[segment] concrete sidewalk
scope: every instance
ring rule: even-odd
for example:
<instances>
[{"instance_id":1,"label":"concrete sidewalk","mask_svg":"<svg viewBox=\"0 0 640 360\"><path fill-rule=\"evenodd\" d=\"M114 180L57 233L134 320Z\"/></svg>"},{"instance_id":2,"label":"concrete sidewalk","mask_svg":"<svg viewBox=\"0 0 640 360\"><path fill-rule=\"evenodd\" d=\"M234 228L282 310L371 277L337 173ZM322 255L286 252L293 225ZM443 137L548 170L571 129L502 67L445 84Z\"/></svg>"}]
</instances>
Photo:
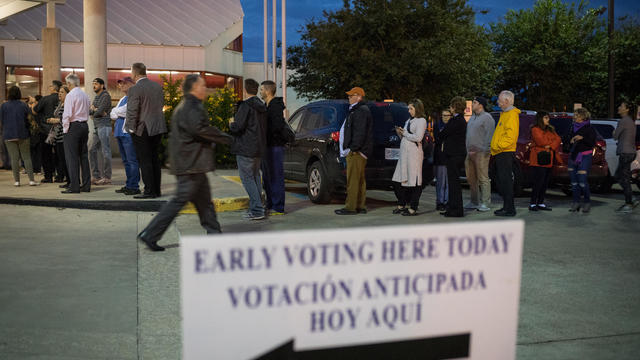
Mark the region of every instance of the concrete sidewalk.
<instances>
[{"instance_id":1,"label":"concrete sidewalk","mask_svg":"<svg viewBox=\"0 0 640 360\"><path fill-rule=\"evenodd\" d=\"M43 206L100 210L135 211L157 211L175 192L177 180L175 176L170 174L168 169L162 169L162 197L155 199L135 199L131 196L116 193L115 190L124 186L126 178L122 163L114 158L113 164L112 185L92 185L91 192L76 194L62 194L58 183L42 183L37 186L28 186L28 178L26 174L21 174L21 186L15 188L12 172L8 170L0 170L0 204ZM230 169L228 170L219 170L208 174L214 203L217 211L233 211L248 208L248 198L239 181L235 181L237 170ZM194 212L193 206L190 204L185 207L184 212ZM42 175L36 175L36 182L42 181ZM144 186L141 180L141 191Z\"/></svg>"}]
</instances>

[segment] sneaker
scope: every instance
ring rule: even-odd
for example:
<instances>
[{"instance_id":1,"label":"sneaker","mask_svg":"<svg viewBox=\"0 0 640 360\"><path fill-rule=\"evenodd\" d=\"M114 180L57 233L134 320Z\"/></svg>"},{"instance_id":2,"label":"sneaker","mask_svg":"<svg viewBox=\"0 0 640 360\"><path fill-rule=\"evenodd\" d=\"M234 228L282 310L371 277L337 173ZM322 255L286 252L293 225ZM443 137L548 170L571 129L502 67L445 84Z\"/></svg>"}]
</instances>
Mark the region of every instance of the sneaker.
<instances>
[{"instance_id":1,"label":"sneaker","mask_svg":"<svg viewBox=\"0 0 640 360\"><path fill-rule=\"evenodd\" d=\"M484 212L490 211L490 208L483 204L482 203L479 207L478 205L477 211Z\"/></svg>"},{"instance_id":2,"label":"sneaker","mask_svg":"<svg viewBox=\"0 0 640 360\"><path fill-rule=\"evenodd\" d=\"M552 208L549 206L544 205L546 204L538 204L537 207L538 210L543 211L552 211Z\"/></svg>"},{"instance_id":3,"label":"sneaker","mask_svg":"<svg viewBox=\"0 0 640 360\"><path fill-rule=\"evenodd\" d=\"M123 193L128 189L124 186L120 188L115 190L116 193Z\"/></svg>"},{"instance_id":4,"label":"sneaker","mask_svg":"<svg viewBox=\"0 0 640 360\"><path fill-rule=\"evenodd\" d=\"M126 188L123 192L123 194L128 196L141 194L141 191L138 189L132 189Z\"/></svg>"},{"instance_id":5,"label":"sneaker","mask_svg":"<svg viewBox=\"0 0 640 360\"><path fill-rule=\"evenodd\" d=\"M265 219L265 215L261 215L247 214L246 216L245 214L245 219L250 220L260 220Z\"/></svg>"},{"instance_id":6,"label":"sneaker","mask_svg":"<svg viewBox=\"0 0 640 360\"><path fill-rule=\"evenodd\" d=\"M19 187L20 186L20 182L16 182L15 181L14 186Z\"/></svg>"},{"instance_id":7,"label":"sneaker","mask_svg":"<svg viewBox=\"0 0 640 360\"><path fill-rule=\"evenodd\" d=\"M568 210L571 212L578 212L580 209L580 203L578 203L574 202L573 204L572 202L571 208Z\"/></svg>"},{"instance_id":8,"label":"sneaker","mask_svg":"<svg viewBox=\"0 0 640 360\"><path fill-rule=\"evenodd\" d=\"M466 210L473 209L477 209L478 207L479 206L471 202L468 203L464 205L464 209L468 209Z\"/></svg>"},{"instance_id":9,"label":"sneaker","mask_svg":"<svg viewBox=\"0 0 640 360\"><path fill-rule=\"evenodd\" d=\"M112 183L111 179L105 178L101 178L103 179L99 180L99 185L111 185Z\"/></svg>"},{"instance_id":10,"label":"sneaker","mask_svg":"<svg viewBox=\"0 0 640 360\"><path fill-rule=\"evenodd\" d=\"M268 216L281 215L285 215L285 213L283 212L273 210L269 210L268 214L270 215Z\"/></svg>"},{"instance_id":11,"label":"sneaker","mask_svg":"<svg viewBox=\"0 0 640 360\"><path fill-rule=\"evenodd\" d=\"M623 213L627 214L632 212L633 208L631 204L624 204L615 211L618 213Z\"/></svg>"},{"instance_id":12,"label":"sneaker","mask_svg":"<svg viewBox=\"0 0 640 360\"><path fill-rule=\"evenodd\" d=\"M36 186L40 184L34 181L29 181L29 186Z\"/></svg>"},{"instance_id":13,"label":"sneaker","mask_svg":"<svg viewBox=\"0 0 640 360\"><path fill-rule=\"evenodd\" d=\"M103 179L98 178L94 178L91 180L91 184L96 185L100 185L100 184L102 180Z\"/></svg>"},{"instance_id":14,"label":"sneaker","mask_svg":"<svg viewBox=\"0 0 640 360\"><path fill-rule=\"evenodd\" d=\"M582 212L585 213L589 213L590 211L591 206L590 202L586 202L588 203L584 203L584 205L582 207Z\"/></svg>"},{"instance_id":15,"label":"sneaker","mask_svg":"<svg viewBox=\"0 0 640 360\"><path fill-rule=\"evenodd\" d=\"M538 208L536 204L530 204L528 208L530 212L531 211L538 211Z\"/></svg>"}]
</instances>

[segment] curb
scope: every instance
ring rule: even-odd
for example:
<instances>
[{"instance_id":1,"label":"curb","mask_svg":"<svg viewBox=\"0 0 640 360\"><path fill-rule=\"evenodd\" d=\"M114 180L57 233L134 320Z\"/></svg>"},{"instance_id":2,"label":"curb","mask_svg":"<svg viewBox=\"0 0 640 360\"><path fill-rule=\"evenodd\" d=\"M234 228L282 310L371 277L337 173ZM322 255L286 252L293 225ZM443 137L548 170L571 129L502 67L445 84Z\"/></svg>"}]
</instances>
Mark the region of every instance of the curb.
<instances>
[{"instance_id":1,"label":"curb","mask_svg":"<svg viewBox=\"0 0 640 360\"><path fill-rule=\"evenodd\" d=\"M84 209L93 210L120 211L157 212L166 202L166 200L152 200L132 201L110 200L74 200L52 199L17 198L7 197L0 197L0 204L31 206ZM226 198L212 199L217 212L235 211L248 208L249 201L248 197L230 197ZM185 214L196 214L197 212L192 203L187 203L180 213Z\"/></svg>"}]
</instances>

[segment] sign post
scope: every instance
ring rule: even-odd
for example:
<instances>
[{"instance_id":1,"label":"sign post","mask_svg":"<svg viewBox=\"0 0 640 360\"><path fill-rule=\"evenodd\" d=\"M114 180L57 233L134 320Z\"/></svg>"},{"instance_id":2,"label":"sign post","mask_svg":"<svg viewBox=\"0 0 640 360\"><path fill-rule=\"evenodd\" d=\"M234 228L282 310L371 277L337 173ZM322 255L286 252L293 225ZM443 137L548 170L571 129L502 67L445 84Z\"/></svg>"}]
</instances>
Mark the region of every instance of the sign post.
<instances>
[{"instance_id":1,"label":"sign post","mask_svg":"<svg viewBox=\"0 0 640 360\"><path fill-rule=\"evenodd\" d=\"M422 359L468 358L475 359L515 359L515 351L524 225L522 220L466 223L237 234L208 237L183 237L181 243L181 268L184 359L379 359L416 357Z\"/></svg>"}]
</instances>

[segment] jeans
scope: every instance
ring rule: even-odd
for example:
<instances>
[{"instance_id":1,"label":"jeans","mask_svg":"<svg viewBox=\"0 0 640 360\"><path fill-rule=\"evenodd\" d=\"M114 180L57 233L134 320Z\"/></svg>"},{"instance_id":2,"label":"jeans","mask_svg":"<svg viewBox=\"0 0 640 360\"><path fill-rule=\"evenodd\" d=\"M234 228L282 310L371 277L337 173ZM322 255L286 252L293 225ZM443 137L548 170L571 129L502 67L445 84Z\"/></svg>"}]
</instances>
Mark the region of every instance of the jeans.
<instances>
[{"instance_id":1,"label":"jeans","mask_svg":"<svg viewBox=\"0 0 640 360\"><path fill-rule=\"evenodd\" d=\"M280 146L275 146L273 147L267 147L267 149L261 165L262 170L264 187L266 195L266 208L279 212L284 212L285 200L284 169L283 171L284 147Z\"/></svg>"},{"instance_id":2,"label":"jeans","mask_svg":"<svg viewBox=\"0 0 640 360\"><path fill-rule=\"evenodd\" d=\"M491 185L488 173L490 154L483 152L476 152L474 153L468 153L467 157L465 160L465 169L466 175L470 188L470 199L472 204L477 205L483 205L488 206L491 201Z\"/></svg>"},{"instance_id":3,"label":"jeans","mask_svg":"<svg viewBox=\"0 0 640 360\"><path fill-rule=\"evenodd\" d=\"M436 165L436 188L437 204L444 204L448 203L449 198L448 197L448 184L447 169L445 165Z\"/></svg>"},{"instance_id":4,"label":"jeans","mask_svg":"<svg viewBox=\"0 0 640 360\"><path fill-rule=\"evenodd\" d=\"M635 158L636 154L620 154L618 166L615 173L615 177L616 181L620 184L623 190L626 204L631 204L633 203L631 183L631 164Z\"/></svg>"},{"instance_id":5,"label":"jeans","mask_svg":"<svg viewBox=\"0 0 640 360\"><path fill-rule=\"evenodd\" d=\"M126 134L125 136L115 137L118 143L119 149L125 170L126 178L126 182L125 187L129 189L138 190L139 186L140 176L139 167L132 139L130 135Z\"/></svg>"},{"instance_id":6,"label":"jeans","mask_svg":"<svg viewBox=\"0 0 640 360\"><path fill-rule=\"evenodd\" d=\"M585 204L590 202L590 192L588 180L588 175L592 162L592 154L587 155L583 155L581 163L577 164L570 157L568 167L572 188L573 198L573 202L576 203L580 202L581 197L583 196Z\"/></svg>"},{"instance_id":7,"label":"jeans","mask_svg":"<svg viewBox=\"0 0 640 360\"><path fill-rule=\"evenodd\" d=\"M496 176L497 186L503 199L503 211L510 213L515 213L514 195L513 188L513 176L514 152L503 152L494 156L496 169Z\"/></svg>"},{"instance_id":8,"label":"jeans","mask_svg":"<svg viewBox=\"0 0 640 360\"><path fill-rule=\"evenodd\" d=\"M102 126L95 129L96 131L91 134L91 146L89 150L90 163L92 174L95 179L100 179L102 178L111 179L112 174L111 159L112 158L110 146L110 141L111 127ZM103 162L102 167L100 167L98 156L99 149L101 151Z\"/></svg>"},{"instance_id":9,"label":"jeans","mask_svg":"<svg viewBox=\"0 0 640 360\"><path fill-rule=\"evenodd\" d=\"M197 209L201 224L208 234L216 234L221 232L220 225L217 218L214 206L211 199L210 187L206 173L198 173L200 174L180 175L177 176L177 185L176 194L166 203L162 207L159 212L141 233L141 236L155 243L160 240L165 231L188 201L191 201Z\"/></svg>"},{"instance_id":10,"label":"jeans","mask_svg":"<svg viewBox=\"0 0 640 360\"><path fill-rule=\"evenodd\" d=\"M20 182L20 164L19 162L21 158L25 165L26 170L30 181L34 181L34 174L31 157L30 150L30 138L20 139L17 141L11 141L5 140L5 144L10 158L13 175L15 182Z\"/></svg>"},{"instance_id":11,"label":"jeans","mask_svg":"<svg viewBox=\"0 0 640 360\"><path fill-rule=\"evenodd\" d=\"M544 199L546 191L552 170L553 169L549 167L533 166L531 168L533 181L532 192L530 203L532 205L537 205L544 204Z\"/></svg>"},{"instance_id":12,"label":"jeans","mask_svg":"<svg viewBox=\"0 0 640 360\"><path fill-rule=\"evenodd\" d=\"M248 157L237 155L236 157L240 179L249 197L249 212L255 216L260 216L264 215L265 211L262 201L261 192L262 184L260 173L261 158L257 157Z\"/></svg>"}]
</instances>

